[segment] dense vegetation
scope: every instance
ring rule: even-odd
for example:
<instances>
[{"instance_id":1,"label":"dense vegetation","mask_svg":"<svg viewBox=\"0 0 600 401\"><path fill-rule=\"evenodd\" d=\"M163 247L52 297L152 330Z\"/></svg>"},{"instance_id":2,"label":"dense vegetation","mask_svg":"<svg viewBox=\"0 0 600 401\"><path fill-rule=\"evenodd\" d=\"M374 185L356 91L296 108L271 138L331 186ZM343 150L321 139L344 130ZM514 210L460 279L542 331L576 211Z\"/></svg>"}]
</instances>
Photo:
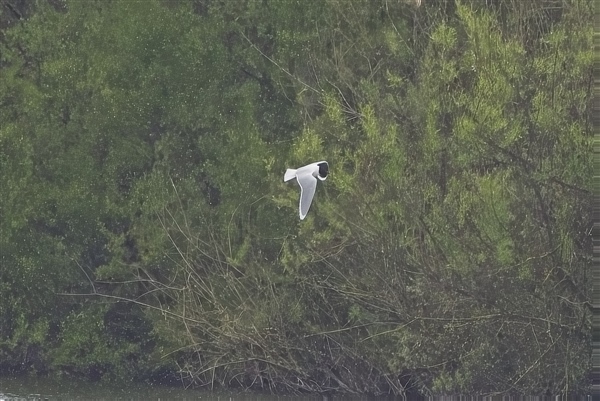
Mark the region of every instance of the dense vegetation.
<instances>
[{"instance_id":1,"label":"dense vegetation","mask_svg":"<svg viewBox=\"0 0 600 401\"><path fill-rule=\"evenodd\" d=\"M390 0L259 1L255 0L87 0L45 1L6 0L0 10L0 373L70 374L96 380L122 378L213 386L236 386L286 391L329 391L381 393L511 393L550 394L585 391L590 368L591 286L590 206L591 198L592 0L425 0L421 2ZM328 159L332 174L319 188L307 220L298 220L296 186L281 182L285 168Z\"/></svg>"}]
</instances>

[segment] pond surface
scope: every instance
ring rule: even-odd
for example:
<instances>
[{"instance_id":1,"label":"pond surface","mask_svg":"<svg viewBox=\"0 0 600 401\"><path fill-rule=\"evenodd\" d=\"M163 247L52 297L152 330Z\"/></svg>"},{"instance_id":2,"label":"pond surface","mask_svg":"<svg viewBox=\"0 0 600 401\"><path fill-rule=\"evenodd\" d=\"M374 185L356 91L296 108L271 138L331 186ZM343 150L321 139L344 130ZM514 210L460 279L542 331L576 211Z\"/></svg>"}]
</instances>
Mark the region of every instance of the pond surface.
<instances>
[{"instance_id":1,"label":"pond surface","mask_svg":"<svg viewBox=\"0 0 600 401\"><path fill-rule=\"evenodd\" d=\"M118 385L107 383L88 382L72 379L40 378L36 377L0 377L0 401L31 401L86 400L102 401L107 400L138 401L188 401L192 400L215 401L334 401L392 401L402 400L398 397L337 396L328 398L318 395L310 396L274 395L247 391L245 392L210 391L206 389L189 389L160 386L152 386L148 384L136 384Z\"/></svg>"},{"instance_id":2,"label":"pond surface","mask_svg":"<svg viewBox=\"0 0 600 401\"><path fill-rule=\"evenodd\" d=\"M179 400L184 401L192 400L215 401L347 401L403 400L399 397L336 396L329 398L321 396L293 396L262 394L254 392L213 392L206 390L175 388L160 386L153 386L145 384L120 386L102 383L93 383L75 380L28 377L6 378L0 376L0 401L35 401L84 400L163 401ZM428 398L427 401L570 401L592 401L591 396L575 397L540 397L522 396L512 397L499 395L491 397L473 396L449 396Z\"/></svg>"},{"instance_id":3,"label":"pond surface","mask_svg":"<svg viewBox=\"0 0 600 401\"><path fill-rule=\"evenodd\" d=\"M323 397L303 397L279 396L249 392L230 393L222 392L212 392L205 390L188 389L146 385L147 384L119 386L101 383L92 383L74 380L23 377L13 378L0 378L0 401L31 401L86 400L126 400L131 401L138 400L142 401L184 400L231 401L321 401Z\"/></svg>"}]
</instances>

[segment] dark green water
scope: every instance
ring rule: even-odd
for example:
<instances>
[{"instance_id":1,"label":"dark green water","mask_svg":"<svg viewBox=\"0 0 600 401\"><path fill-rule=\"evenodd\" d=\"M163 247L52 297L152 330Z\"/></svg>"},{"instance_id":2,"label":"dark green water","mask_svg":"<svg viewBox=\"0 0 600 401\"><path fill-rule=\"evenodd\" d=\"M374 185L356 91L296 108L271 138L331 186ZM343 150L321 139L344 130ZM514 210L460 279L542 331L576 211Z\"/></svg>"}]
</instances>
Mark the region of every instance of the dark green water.
<instances>
[{"instance_id":1,"label":"dark green water","mask_svg":"<svg viewBox=\"0 0 600 401\"><path fill-rule=\"evenodd\" d=\"M293 397L268 395L249 392L231 393L175 388L145 385L137 385L117 386L99 383L91 383L72 380L62 380L20 377L18 378L0 378L0 401L33 401L46 400L50 401L65 400L156 400L195 400L218 401L277 401L281 400L296 401L321 401L322 397Z\"/></svg>"},{"instance_id":2,"label":"dark green water","mask_svg":"<svg viewBox=\"0 0 600 401\"><path fill-rule=\"evenodd\" d=\"M403 400L397 397L338 396L327 398L320 396L291 396L262 394L254 392L213 392L206 390L187 389L145 385L136 385L118 386L102 383L93 383L74 380L20 377L16 378L0 378L0 401L44 401L73 400L92 400L163 401L172 400L237 401L373 401L388 401ZM562 396L542 397L522 396L450 396L430 398L426 401L572 401L593 401L591 396L568 397Z\"/></svg>"}]
</instances>

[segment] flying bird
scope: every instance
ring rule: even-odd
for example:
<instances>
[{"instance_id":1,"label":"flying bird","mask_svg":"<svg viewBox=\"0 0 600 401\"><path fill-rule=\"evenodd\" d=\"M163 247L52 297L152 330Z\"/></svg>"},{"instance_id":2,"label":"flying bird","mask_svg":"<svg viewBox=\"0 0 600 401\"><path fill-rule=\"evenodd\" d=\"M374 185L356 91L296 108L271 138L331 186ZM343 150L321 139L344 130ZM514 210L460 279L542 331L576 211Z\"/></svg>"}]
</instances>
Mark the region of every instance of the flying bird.
<instances>
[{"instance_id":1,"label":"flying bird","mask_svg":"<svg viewBox=\"0 0 600 401\"><path fill-rule=\"evenodd\" d=\"M284 183L294 178L296 178L301 190L299 205L299 211L300 219L302 220L306 217L316 190L317 178L322 181L326 179L329 171L328 164L326 161L320 161L295 169L287 169L284 175Z\"/></svg>"}]
</instances>

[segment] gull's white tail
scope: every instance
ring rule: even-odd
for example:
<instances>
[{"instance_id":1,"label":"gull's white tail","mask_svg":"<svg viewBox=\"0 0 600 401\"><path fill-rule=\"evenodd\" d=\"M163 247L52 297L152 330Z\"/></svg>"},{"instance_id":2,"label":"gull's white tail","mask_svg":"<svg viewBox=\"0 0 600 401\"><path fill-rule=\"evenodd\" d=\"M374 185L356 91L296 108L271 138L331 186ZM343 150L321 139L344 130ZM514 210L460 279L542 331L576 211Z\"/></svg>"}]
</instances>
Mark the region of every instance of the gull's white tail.
<instances>
[{"instance_id":1,"label":"gull's white tail","mask_svg":"<svg viewBox=\"0 0 600 401\"><path fill-rule=\"evenodd\" d=\"M296 177L296 169L287 169L284 175L284 182L286 182Z\"/></svg>"}]
</instances>

